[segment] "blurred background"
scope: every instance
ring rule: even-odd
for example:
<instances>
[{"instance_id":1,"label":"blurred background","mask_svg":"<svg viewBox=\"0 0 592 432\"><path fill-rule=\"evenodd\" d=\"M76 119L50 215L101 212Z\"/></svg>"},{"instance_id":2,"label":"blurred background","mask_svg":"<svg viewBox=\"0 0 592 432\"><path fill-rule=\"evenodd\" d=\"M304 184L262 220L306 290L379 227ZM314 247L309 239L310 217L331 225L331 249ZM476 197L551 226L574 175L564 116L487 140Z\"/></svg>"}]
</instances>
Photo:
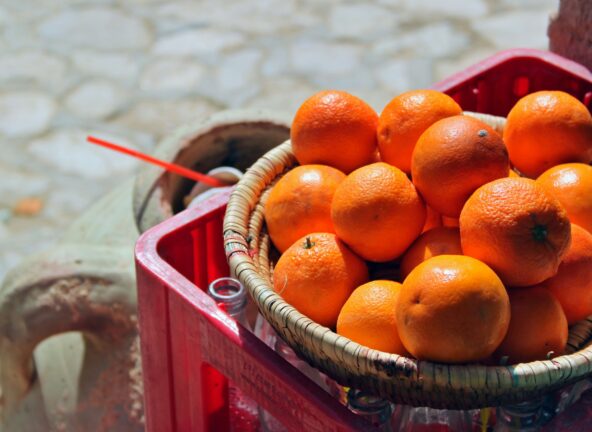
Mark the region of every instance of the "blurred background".
<instances>
[{"instance_id":1,"label":"blurred background","mask_svg":"<svg viewBox=\"0 0 592 432\"><path fill-rule=\"evenodd\" d=\"M48 247L80 213L113 187L133 175L139 164L130 158L88 145L84 139L89 133L150 152L162 138L179 125L201 119L226 108L267 108L292 114L306 97L323 88L344 89L368 101L379 113L391 98L405 90L425 87L503 49L519 47L546 49L549 16L558 9L557 0L389 0L339 1L293 0L204 0L198 1L126 0L0 0L0 279L25 256Z\"/></svg>"}]
</instances>

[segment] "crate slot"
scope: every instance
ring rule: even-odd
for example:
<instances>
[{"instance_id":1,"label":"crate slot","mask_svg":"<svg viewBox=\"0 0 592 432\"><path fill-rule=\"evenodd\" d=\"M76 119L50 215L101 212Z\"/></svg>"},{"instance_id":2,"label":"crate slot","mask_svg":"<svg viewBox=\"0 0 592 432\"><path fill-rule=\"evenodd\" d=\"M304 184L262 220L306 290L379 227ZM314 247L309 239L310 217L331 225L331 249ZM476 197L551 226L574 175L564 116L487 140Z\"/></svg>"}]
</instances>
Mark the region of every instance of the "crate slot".
<instances>
[{"instance_id":1,"label":"crate slot","mask_svg":"<svg viewBox=\"0 0 592 432\"><path fill-rule=\"evenodd\" d=\"M528 77L524 76L520 76L516 78L515 77L513 88L513 93L516 97L520 98L524 96L529 93L530 85L530 80Z\"/></svg>"}]
</instances>

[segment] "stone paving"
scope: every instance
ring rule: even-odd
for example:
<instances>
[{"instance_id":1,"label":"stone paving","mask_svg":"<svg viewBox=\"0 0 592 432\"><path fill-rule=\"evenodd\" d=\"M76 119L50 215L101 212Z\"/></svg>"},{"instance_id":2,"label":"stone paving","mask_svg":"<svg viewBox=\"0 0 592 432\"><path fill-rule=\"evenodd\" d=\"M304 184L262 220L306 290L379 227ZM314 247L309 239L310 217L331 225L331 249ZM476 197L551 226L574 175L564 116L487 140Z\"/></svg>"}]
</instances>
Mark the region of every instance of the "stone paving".
<instances>
[{"instance_id":1,"label":"stone paving","mask_svg":"<svg viewBox=\"0 0 592 432\"><path fill-rule=\"evenodd\" d=\"M136 161L84 143L85 135L93 133L145 151L151 151L159 140L179 124L203 118L219 109L243 107L263 107L292 113L307 96L323 88L341 88L362 97L379 111L394 96L402 91L426 86L500 50L515 47L547 48L548 16L557 9L557 0L391 0L341 1L295 0L60 0L0 0L0 278L24 256L48 247L83 210L138 169Z\"/></svg>"}]
</instances>

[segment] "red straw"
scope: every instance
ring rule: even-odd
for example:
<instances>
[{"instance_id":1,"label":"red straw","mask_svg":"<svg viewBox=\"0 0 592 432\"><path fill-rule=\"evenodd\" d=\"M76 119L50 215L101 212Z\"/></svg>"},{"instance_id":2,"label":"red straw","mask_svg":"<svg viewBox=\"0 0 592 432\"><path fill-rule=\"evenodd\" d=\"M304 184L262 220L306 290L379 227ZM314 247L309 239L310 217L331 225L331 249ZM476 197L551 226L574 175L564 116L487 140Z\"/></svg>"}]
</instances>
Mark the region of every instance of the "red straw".
<instances>
[{"instance_id":1,"label":"red straw","mask_svg":"<svg viewBox=\"0 0 592 432\"><path fill-rule=\"evenodd\" d=\"M227 185L225 183L216 178L189 169L179 165L161 160L149 155L136 150L124 147L89 135L86 140L91 143L95 144L132 156L149 163L162 167L169 171L193 180L197 182L201 182L214 187Z\"/></svg>"}]
</instances>

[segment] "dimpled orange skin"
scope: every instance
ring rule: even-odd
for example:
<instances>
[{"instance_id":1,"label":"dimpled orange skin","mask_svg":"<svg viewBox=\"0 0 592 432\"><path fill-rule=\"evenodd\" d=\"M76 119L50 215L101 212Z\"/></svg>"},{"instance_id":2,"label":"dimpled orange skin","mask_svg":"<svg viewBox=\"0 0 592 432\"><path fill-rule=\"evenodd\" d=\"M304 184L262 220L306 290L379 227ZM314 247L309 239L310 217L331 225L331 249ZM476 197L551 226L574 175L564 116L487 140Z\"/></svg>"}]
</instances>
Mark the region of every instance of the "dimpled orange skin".
<instances>
[{"instance_id":1,"label":"dimpled orange skin","mask_svg":"<svg viewBox=\"0 0 592 432\"><path fill-rule=\"evenodd\" d=\"M307 234L314 232L334 232L333 224L331 218L331 202L336 188L346 177L344 173L332 167L321 165L303 165L293 169L284 176L273 186L265 205L264 212L267 228L272 241L279 251L283 252L297 240Z\"/></svg>"},{"instance_id":2,"label":"dimpled orange skin","mask_svg":"<svg viewBox=\"0 0 592 432\"><path fill-rule=\"evenodd\" d=\"M344 305L339 315L337 323L337 333L369 348L391 353L408 356L407 352L401 342L396 325L395 309L398 296L401 287L400 283L387 280L375 280L356 288Z\"/></svg>"},{"instance_id":3,"label":"dimpled orange skin","mask_svg":"<svg viewBox=\"0 0 592 432\"><path fill-rule=\"evenodd\" d=\"M592 234L577 225L571 224L572 242L559 267L557 274L551 278L544 281L541 285L550 290L562 306L569 324L573 324L592 315Z\"/></svg>"},{"instance_id":4,"label":"dimpled orange skin","mask_svg":"<svg viewBox=\"0 0 592 432\"><path fill-rule=\"evenodd\" d=\"M378 262L390 261L400 256L419 235L425 223L426 213L425 205L411 182L401 170L388 164L379 162L361 168L353 172L337 187L332 204L332 218L336 234L355 252L366 260Z\"/></svg>"},{"instance_id":5,"label":"dimpled orange skin","mask_svg":"<svg viewBox=\"0 0 592 432\"><path fill-rule=\"evenodd\" d=\"M557 91L540 91L528 95L519 100L508 114L503 136L513 165L522 173L529 177L535 178L554 165L571 162L591 163L592 159L592 117L586 107L578 100L565 92Z\"/></svg>"},{"instance_id":6,"label":"dimpled orange skin","mask_svg":"<svg viewBox=\"0 0 592 432\"><path fill-rule=\"evenodd\" d=\"M465 202L478 187L490 181L507 176L509 164L507 151L500 135L487 125L479 120L466 116L453 116L438 121L429 127L419 138L412 156L412 180L428 205L441 214L450 217L458 217Z\"/></svg>"},{"instance_id":7,"label":"dimpled orange skin","mask_svg":"<svg viewBox=\"0 0 592 432\"><path fill-rule=\"evenodd\" d=\"M464 254L479 259L491 267L508 287L535 285L556 274L560 263L569 246L571 237L569 220L565 211L559 202L531 179L506 177L489 183L476 190L466 203L460 216L461 243Z\"/></svg>"},{"instance_id":8,"label":"dimpled orange skin","mask_svg":"<svg viewBox=\"0 0 592 432\"><path fill-rule=\"evenodd\" d=\"M403 255L400 266L403 278L407 276L416 266L434 256L443 255L462 255L462 250L460 240L460 232L458 228L454 227L437 227L421 234Z\"/></svg>"},{"instance_id":9,"label":"dimpled orange skin","mask_svg":"<svg viewBox=\"0 0 592 432\"><path fill-rule=\"evenodd\" d=\"M568 336L568 324L561 306L555 297L547 290L538 285L531 287L523 288L509 291L511 310L511 319L507 334L494 354L494 358L498 364L503 357L507 357L507 364L515 364L547 359L548 352L554 351L550 357L555 357L564 353Z\"/></svg>"},{"instance_id":10,"label":"dimpled orange skin","mask_svg":"<svg viewBox=\"0 0 592 432\"><path fill-rule=\"evenodd\" d=\"M571 163L554 166L545 172L535 180L540 185L556 197L566 210L570 221L578 225L592 233L592 166L579 163Z\"/></svg>"},{"instance_id":11,"label":"dimpled orange skin","mask_svg":"<svg viewBox=\"0 0 592 432\"><path fill-rule=\"evenodd\" d=\"M418 359L449 363L464 363L475 362L486 358L492 354L504 338L510 321L510 305L507 292L499 278L488 266L473 258L457 255L441 255L429 259L419 265L408 275L403 284L396 307L397 325L401 339L406 349Z\"/></svg>"},{"instance_id":12,"label":"dimpled orange skin","mask_svg":"<svg viewBox=\"0 0 592 432\"><path fill-rule=\"evenodd\" d=\"M292 149L296 158L301 165L308 164L322 164L334 167L347 174L352 171L375 160L377 147L376 130L378 122L378 116L374 110L362 100L346 92L333 90L319 92L308 99L300 106L294 118L291 129L291 139Z\"/></svg>"},{"instance_id":13,"label":"dimpled orange skin","mask_svg":"<svg viewBox=\"0 0 592 432\"><path fill-rule=\"evenodd\" d=\"M449 95L433 90L415 90L400 94L389 102L380 115L377 132L379 149L383 161L395 166L407 173L411 173L411 157L417 141L423 132L436 121L448 117L462 114L462 109Z\"/></svg>"},{"instance_id":14,"label":"dimpled orange skin","mask_svg":"<svg viewBox=\"0 0 592 432\"><path fill-rule=\"evenodd\" d=\"M351 251L348 247L333 234L329 233L314 233L298 240L284 252L276 264L273 275L273 290L282 296L285 301L317 323L331 328L335 327L340 310L355 288L368 281L368 269L365 262Z\"/></svg>"}]
</instances>

